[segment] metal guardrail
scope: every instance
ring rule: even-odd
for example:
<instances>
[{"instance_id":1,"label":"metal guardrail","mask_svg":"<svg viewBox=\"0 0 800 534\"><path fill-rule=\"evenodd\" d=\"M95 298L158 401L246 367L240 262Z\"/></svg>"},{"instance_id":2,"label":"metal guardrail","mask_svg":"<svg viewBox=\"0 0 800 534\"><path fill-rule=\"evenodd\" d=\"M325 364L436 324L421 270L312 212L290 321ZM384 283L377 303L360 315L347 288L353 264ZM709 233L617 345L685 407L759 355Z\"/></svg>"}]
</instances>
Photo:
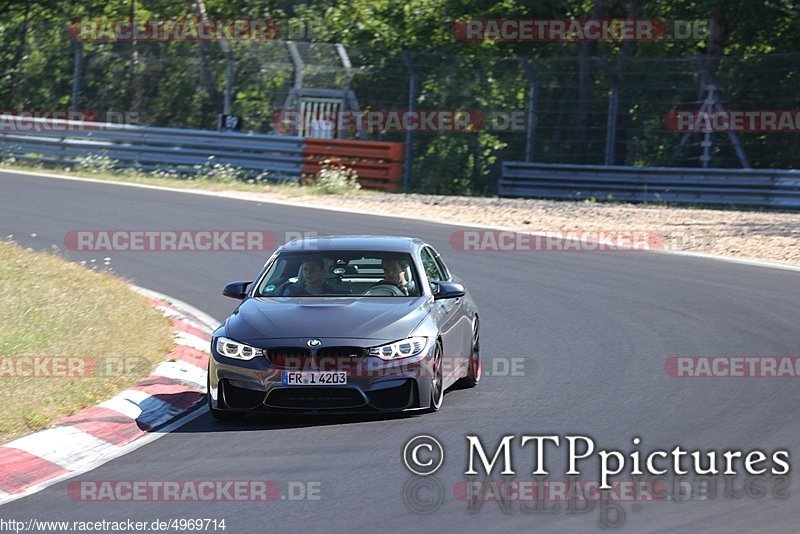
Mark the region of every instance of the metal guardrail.
<instances>
[{"instance_id":1,"label":"metal guardrail","mask_svg":"<svg viewBox=\"0 0 800 534\"><path fill-rule=\"evenodd\" d=\"M532 163L508 161L502 163L502 174L498 186L499 196L565 199L584 199L686 203L697 204L758 206L785 209L800 209L800 171L791 170L747 169L704 169L657 167L600 166Z\"/></svg>"},{"instance_id":2,"label":"metal guardrail","mask_svg":"<svg viewBox=\"0 0 800 534\"><path fill-rule=\"evenodd\" d=\"M83 157L100 155L119 162L113 166L119 168L134 168L146 171L170 170L193 175L212 164L230 165L256 174L265 173L266 179L299 181L303 165L304 139L296 137L246 133L149 127L51 119L11 117L4 116L4 124L15 124L14 128L0 128L0 156L52 163L76 164Z\"/></svg>"}]
</instances>

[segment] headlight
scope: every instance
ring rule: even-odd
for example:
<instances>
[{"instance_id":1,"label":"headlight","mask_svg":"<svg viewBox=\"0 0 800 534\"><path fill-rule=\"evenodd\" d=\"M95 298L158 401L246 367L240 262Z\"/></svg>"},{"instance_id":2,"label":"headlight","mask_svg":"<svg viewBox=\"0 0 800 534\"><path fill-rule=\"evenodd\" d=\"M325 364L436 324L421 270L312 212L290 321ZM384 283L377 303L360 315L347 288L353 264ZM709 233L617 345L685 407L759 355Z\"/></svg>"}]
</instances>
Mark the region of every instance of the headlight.
<instances>
[{"instance_id":1,"label":"headlight","mask_svg":"<svg viewBox=\"0 0 800 534\"><path fill-rule=\"evenodd\" d=\"M227 357L243 360L250 360L263 354L264 350L240 343L224 337L218 337L216 343L216 351L220 354Z\"/></svg>"},{"instance_id":2,"label":"headlight","mask_svg":"<svg viewBox=\"0 0 800 534\"><path fill-rule=\"evenodd\" d=\"M378 357L384 360L389 360L416 356L423 353L427 345L428 338L423 337L412 337L407 339L376 347L369 348L369 355Z\"/></svg>"}]
</instances>

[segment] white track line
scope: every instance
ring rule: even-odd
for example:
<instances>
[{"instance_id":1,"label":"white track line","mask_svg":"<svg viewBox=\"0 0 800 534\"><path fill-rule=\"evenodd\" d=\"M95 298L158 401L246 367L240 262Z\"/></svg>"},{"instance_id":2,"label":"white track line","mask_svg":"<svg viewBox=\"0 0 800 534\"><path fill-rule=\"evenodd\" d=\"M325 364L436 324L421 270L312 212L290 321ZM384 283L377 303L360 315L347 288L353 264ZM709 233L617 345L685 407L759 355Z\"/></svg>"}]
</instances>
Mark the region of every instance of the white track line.
<instances>
[{"instance_id":1,"label":"white track line","mask_svg":"<svg viewBox=\"0 0 800 534\"><path fill-rule=\"evenodd\" d=\"M196 328L201 331L211 334L214 330L204 323L199 322L187 315L174 310L166 306L156 306L156 309L162 312L166 317L171 318L178 319Z\"/></svg>"},{"instance_id":2,"label":"white track line","mask_svg":"<svg viewBox=\"0 0 800 534\"><path fill-rule=\"evenodd\" d=\"M133 290L143 295L174 304L176 308L182 309L191 314L197 319L203 322L210 331L214 331L220 326L221 322L195 307L185 302L152 290L132 285Z\"/></svg>"}]
</instances>

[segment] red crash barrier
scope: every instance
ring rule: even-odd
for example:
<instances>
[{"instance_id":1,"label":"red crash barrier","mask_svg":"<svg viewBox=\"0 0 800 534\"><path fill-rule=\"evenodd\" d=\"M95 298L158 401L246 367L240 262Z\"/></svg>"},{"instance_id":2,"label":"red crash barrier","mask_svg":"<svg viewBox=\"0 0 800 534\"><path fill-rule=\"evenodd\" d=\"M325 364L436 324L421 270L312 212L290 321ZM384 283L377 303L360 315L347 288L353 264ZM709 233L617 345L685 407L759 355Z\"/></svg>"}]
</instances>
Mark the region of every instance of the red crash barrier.
<instances>
[{"instance_id":1,"label":"red crash barrier","mask_svg":"<svg viewBox=\"0 0 800 534\"><path fill-rule=\"evenodd\" d=\"M306 138L304 144L302 174L316 174L320 169L320 162L327 159L337 159L344 165L354 169L358 174L359 182L363 188L381 190L389 192L399 192L401 188L402 166L404 143L351 140L324 139Z\"/></svg>"}]
</instances>

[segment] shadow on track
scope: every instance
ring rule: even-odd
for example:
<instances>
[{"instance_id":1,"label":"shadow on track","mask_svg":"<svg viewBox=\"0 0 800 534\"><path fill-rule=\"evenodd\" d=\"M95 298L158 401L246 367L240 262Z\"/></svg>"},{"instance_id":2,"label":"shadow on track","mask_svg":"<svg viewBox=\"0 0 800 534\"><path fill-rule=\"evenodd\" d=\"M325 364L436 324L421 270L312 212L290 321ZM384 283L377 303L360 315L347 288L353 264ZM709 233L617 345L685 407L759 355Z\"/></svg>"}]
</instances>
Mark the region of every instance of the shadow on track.
<instances>
[{"instance_id":1,"label":"shadow on track","mask_svg":"<svg viewBox=\"0 0 800 534\"><path fill-rule=\"evenodd\" d=\"M276 414L260 413L248 414L243 420L235 421L220 421L215 419L207 413L170 432L175 433L243 432L251 431L278 430L310 427L353 424L408 419L433 415L420 411L418 412L383 413L325 414ZM447 390L445 395L451 391Z\"/></svg>"}]
</instances>

